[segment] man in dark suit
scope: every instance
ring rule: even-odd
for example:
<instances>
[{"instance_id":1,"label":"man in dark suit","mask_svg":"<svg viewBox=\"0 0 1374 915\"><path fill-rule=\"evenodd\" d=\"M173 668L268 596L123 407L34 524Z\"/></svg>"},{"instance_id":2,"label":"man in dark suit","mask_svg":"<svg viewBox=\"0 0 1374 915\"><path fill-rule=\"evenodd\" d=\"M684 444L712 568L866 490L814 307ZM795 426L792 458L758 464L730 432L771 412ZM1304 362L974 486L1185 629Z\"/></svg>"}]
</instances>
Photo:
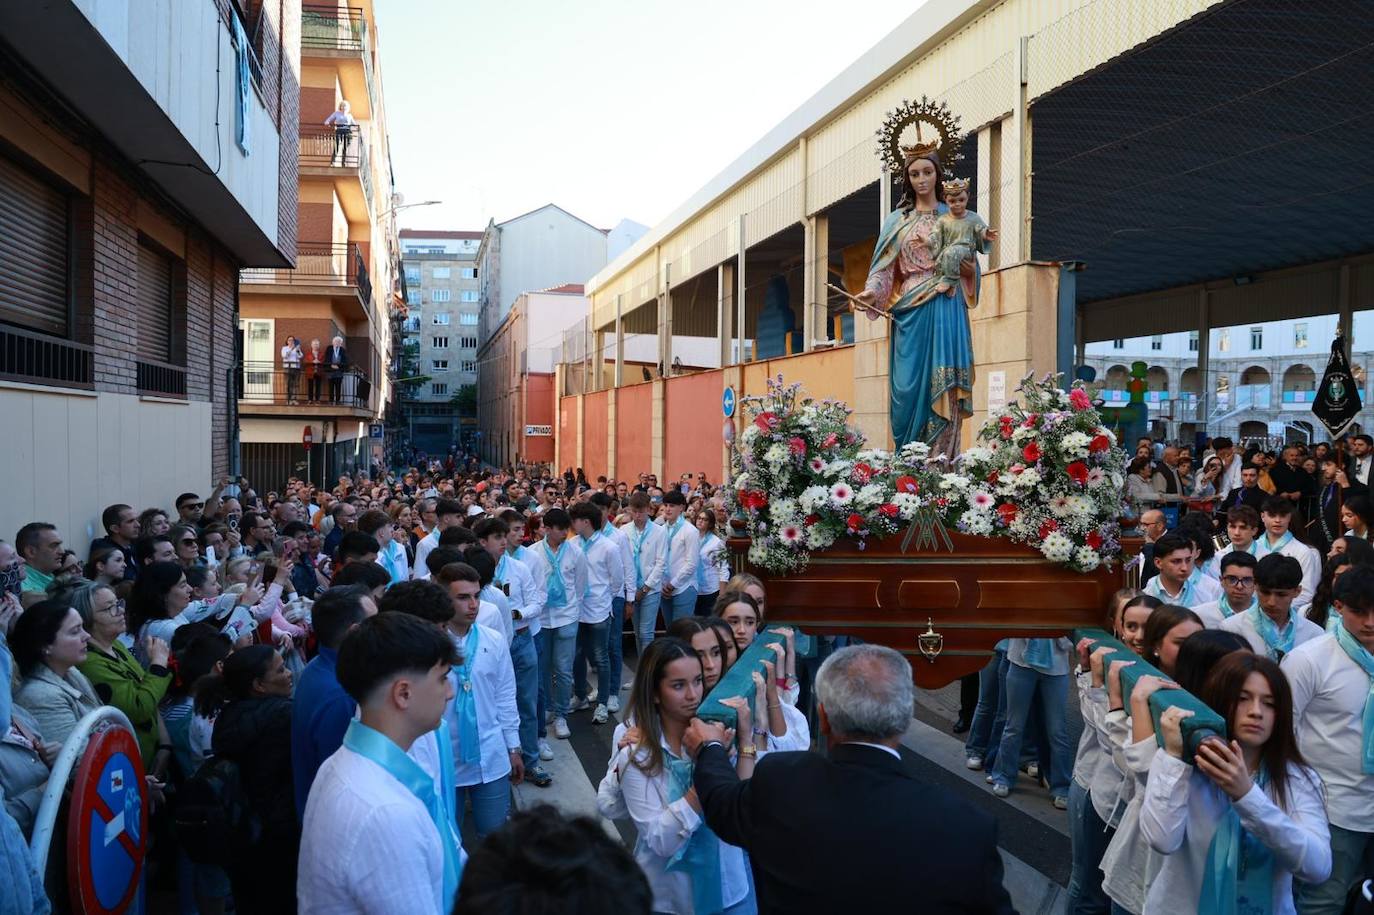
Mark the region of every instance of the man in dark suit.
<instances>
[{"instance_id":1,"label":"man in dark suit","mask_svg":"<svg viewBox=\"0 0 1374 915\"><path fill-rule=\"evenodd\" d=\"M994 818L932 785L919 781L899 755L900 741L910 722L914 699L910 664L898 652L886 647L866 644L842 648L826 660L816 676L819 728L833 745L828 757L809 752L773 752L760 761L751 779L740 782L728 760L722 727L694 720L684 738L684 748L696 757L694 784L707 823L720 839L749 851L761 915L804 912L897 913L1013 913L1005 888Z\"/></svg>"},{"instance_id":2,"label":"man in dark suit","mask_svg":"<svg viewBox=\"0 0 1374 915\"><path fill-rule=\"evenodd\" d=\"M1371 471L1374 466L1374 438L1366 434L1356 434L1350 438L1350 453L1345 470L1349 485L1350 494L1363 494L1367 492L1374 481Z\"/></svg>"},{"instance_id":3,"label":"man in dark suit","mask_svg":"<svg viewBox=\"0 0 1374 915\"><path fill-rule=\"evenodd\" d=\"M1241 505L1248 505L1258 512L1262 511L1263 504L1268 495L1265 491L1258 486L1258 469L1253 465L1247 465L1240 471L1241 486L1230 490L1217 507L1217 511L1222 514L1231 508Z\"/></svg>"},{"instance_id":4,"label":"man in dark suit","mask_svg":"<svg viewBox=\"0 0 1374 915\"><path fill-rule=\"evenodd\" d=\"M340 402L343 378L348 366L348 358L342 337L335 336L326 352L325 359L329 380L331 402L336 404Z\"/></svg>"}]
</instances>

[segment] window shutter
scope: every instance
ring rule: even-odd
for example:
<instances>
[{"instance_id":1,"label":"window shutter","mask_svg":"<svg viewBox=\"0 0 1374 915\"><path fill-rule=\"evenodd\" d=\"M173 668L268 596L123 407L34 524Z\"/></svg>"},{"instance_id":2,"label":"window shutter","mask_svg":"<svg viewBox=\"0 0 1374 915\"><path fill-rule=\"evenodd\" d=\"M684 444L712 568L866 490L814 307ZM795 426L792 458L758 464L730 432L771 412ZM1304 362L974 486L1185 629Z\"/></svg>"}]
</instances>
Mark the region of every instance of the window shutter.
<instances>
[{"instance_id":1,"label":"window shutter","mask_svg":"<svg viewBox=\"0 0 1374 915\"><path fill-rule=\"evenodd\" d=\"M0 321L60 336L68 335L69 295L68 281L69 235L68 200L63 194L39 180L8 159L0 157L0 266Z\"/></svg>"},{"instance_id":2,"label":"window shutter","mask_svg":"<svg viewBox=\"0 0 1374 915\"><path fill-rule=\"evenodd\" d=\"M138 293L136 305L137 327L137 340L136 351L139 358L164 363L170 361L172 313L172 267L170 256L140 242L138 254Z\"/></svg>"}]
</instances>

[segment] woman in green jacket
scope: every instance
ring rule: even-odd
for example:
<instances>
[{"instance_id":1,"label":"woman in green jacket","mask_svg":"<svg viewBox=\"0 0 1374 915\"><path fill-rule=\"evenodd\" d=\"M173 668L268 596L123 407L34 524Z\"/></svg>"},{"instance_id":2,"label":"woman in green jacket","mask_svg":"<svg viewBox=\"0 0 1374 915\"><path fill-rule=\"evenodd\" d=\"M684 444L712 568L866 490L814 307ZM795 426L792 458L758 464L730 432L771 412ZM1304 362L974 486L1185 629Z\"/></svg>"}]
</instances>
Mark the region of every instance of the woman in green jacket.
<instances>
[{"instance_id":1,"label":"woman in green jacket","mask_svg":"<svg viewBox=\"0 0 1374 915\"><path fill-rule=\"evenodd\" d=\"M170 759L171 748L157 708L173 679L167 665L170 654L169 644L159 639L149 638L143 647L151 665L145 670L118 638L126 629L124 603L107 584L87 583L76 587L71 594L72 605L81 616L90 638L86 660L78 668L91 682L102 701L119 709L128 717L136 733L146 770L153 775L165 769Z\"/></svg>"}]
</instances>

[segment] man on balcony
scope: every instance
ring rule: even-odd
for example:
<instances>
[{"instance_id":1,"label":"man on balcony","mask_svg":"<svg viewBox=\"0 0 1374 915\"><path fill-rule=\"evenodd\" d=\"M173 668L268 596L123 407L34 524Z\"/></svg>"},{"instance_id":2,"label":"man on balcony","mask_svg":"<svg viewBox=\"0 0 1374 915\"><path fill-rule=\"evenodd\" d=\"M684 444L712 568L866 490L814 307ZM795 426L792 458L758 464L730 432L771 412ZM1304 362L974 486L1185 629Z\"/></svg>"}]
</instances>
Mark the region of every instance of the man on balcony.
<instances>
[{"instance_id":1,"label":"man on balcony","mask_svg":"<svg viewBox=\"0 0 1374 915\"><path fill-rule=\"evenodd\" d=\"M353 133L357 123L356 119L351 115L350 104L347 100L341 100L338 104L337 110L331 113L324 121L324 126L332 126L335 132L333 150L330 164L342 166L348 164L349 149Z\"/></svg>"},{"instance_id":2,"label":"man on balcony","mask_svg":"<svg viewBox=\"0 0 1374 915\"><path fill-rule=\"evenodd\" d=\"M349 363L343 337L335 336L325 356L329 380L331 403L337 404L340 402L344 376Z\"/></svg>"}]
</instances>

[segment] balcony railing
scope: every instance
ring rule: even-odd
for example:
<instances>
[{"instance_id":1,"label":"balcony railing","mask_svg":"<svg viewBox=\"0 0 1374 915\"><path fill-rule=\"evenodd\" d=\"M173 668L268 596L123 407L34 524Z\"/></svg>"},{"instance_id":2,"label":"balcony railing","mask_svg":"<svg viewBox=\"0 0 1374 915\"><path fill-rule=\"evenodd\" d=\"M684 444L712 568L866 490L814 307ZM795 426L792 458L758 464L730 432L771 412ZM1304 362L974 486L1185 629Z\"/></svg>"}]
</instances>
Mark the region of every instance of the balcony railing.
<instances>
[{"instance_id":1,"label":"balcony railing","mask_svg":"<svg viewBox=\"0 0 1374 915\"><path fill-rule=\"evenodd\" d=\"M298 152L300 165L310 167L335 167L356 168L363 186L367 205L370 211L374 206L374 189L367 144L360 125L341 127L301 124L299 128Z\"/></svg>"},{"instance_id":2,"label":"balcony railing","mask_svg":"<svg viewBox=\"0 0 1374 915\"><path fill-rule=\"evenodd\" d=\"M367 22L362 8L342 8L330 5L303 4L302 11L301 48L366 51L368 47Z\"/></svg>"},{"instance_id":3,"label":"balcony railing","mask_svg":"<svg viewBox=\"0 0 1374 915\"><path fill-rule=\"evenodd\" d=\"M93 351L91 347L68 340L0 324L0 379L43 384L56 384L66 387L93 388Z\"/></svg>"},{"instance_id":4,"label":"balcony railing","mask_svg":"<svg viewBox=\"0 0 1374 915\"><path fill-rule=\"evenodd\" d=\"M138 359L136 363L136 387L140 394L157 395L179 398L185 398L187 394L187 371L185 367L164 363Z\"/></svg>"},{"instance_id":5,"label":"balcony railing","mask_svg":"<svg viewBox=\"0 0 1374 915\"><path fill-rule=\"evenodd\" d=\"M313 374L308 366L296 371L289 371L272 362L243 362L237 368L237 398L241 403L250 405L306 408L320 406L365 410L369 409L372 386L366 375L355 368L335 373L323 368Z\"/></svg>"},{"instance_id":6,"label":"balcony railing","mask_svg":"<svg viewBox=\"0 0 1374 915\"><path fill-rule=\"evenodd\" d=\"M241 282L247 284L267 284L333 286L354 286L363 305L370 313L372 288L365 260L360 247L355 243L323 243L299 242L298 247L297 265L295 269L246 268L241 271Z\"/></svg>"}]
</instances>

